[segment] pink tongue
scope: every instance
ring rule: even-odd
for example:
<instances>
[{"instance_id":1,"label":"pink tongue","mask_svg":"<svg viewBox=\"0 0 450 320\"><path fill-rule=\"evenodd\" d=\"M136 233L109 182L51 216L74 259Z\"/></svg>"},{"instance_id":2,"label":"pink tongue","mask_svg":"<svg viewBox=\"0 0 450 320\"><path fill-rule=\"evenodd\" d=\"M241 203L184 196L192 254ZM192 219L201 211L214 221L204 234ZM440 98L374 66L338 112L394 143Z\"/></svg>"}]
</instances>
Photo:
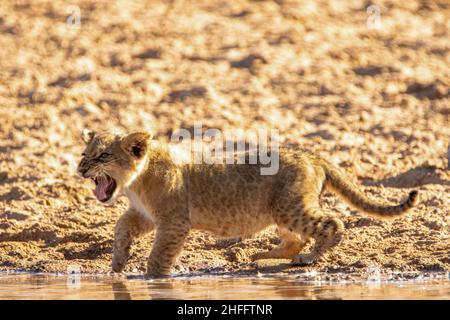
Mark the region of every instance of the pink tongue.
<instances>
[{"instance_id":1,"label":"pink tongue","mask_svg":"<svg viewBox=\"0 0 450 320\"><path fill-rule=\"evenodd\" d=\"M94 192L97 198L101 201L106 200L108 197L106 193L106 191L108 188L110 184L110 182L104 177L100 177L102 178L98 178L98 184L97 184L95 189Z\"/></svg>"}]
</instances>

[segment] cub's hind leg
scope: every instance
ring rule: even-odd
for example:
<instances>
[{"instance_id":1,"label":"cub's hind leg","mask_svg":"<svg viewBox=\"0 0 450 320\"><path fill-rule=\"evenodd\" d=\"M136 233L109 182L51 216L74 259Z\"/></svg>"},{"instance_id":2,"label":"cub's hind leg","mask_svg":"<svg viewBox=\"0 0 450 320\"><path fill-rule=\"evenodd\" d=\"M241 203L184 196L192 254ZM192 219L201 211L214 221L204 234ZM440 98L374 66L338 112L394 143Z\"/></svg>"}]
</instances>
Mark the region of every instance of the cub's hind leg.
<instances>
[{"instance_id":1,"label":"cub's hind leg","mask_svg":"<svg viewBox=\"0 0 450 320\"><path fill-rule=\"evenodd\" d=\"M154 226L151 220L145 217L140 213L131 207L120 217L116 225L114 238L113 251L112 268L114 272L121 272L130 256L130 249L133 239L141 236L153 230Z\"/></svg>"},{"instance_id":2,"label":"cub's hind leg","mask_svg":"<svg viewBox=\"0 0 450 320\"><path fill-rule=\"evenodd\" d=\"M322 254L334 246L340 241L344 227L342 222L337 218L324 214L321 209L319 202L320 195L323 190L325 179L325 173L321 168L311 164L307 165L297 171L295 181L286 186L282 191L278 193L277 197L273 203L273 209L274 218L277 224L284 227L292 232L296 232L305 240L310 238L314 238L315 244L311 252L307 254L296 255L293 259L294 264L311 264L318 260Z\"/></svg>"},{"instance_id":3,"label":"cub's hind leg","mask_svg":"<svg viewBox=\"0 0 450 320\"><path fill-rule=\"evenodd\" d=\"M252 260L267 259L290 259L297 255L303 247L305 243L298 234L291 232L283 227L279 227L279 234L282 241L280 245L269 251L256 253L251 258Z\"/></svg>"},{"instance_id":4,"label":"cub's hind leg","mask_svg":"<svg viewBox=\"0 0 450 320\"><path fill-rule=\"evenodd\" d=\"M338 218L326 215L319 216L316 210L316 216L309 218L309 222L301 229L305 236L314 238L315 243L310 253L297 255L293 259L293 264L304 265L311 264L315 262L327 251L339 243L342 238L344 227L343 223Z\"/></svg>"}]
</instances>

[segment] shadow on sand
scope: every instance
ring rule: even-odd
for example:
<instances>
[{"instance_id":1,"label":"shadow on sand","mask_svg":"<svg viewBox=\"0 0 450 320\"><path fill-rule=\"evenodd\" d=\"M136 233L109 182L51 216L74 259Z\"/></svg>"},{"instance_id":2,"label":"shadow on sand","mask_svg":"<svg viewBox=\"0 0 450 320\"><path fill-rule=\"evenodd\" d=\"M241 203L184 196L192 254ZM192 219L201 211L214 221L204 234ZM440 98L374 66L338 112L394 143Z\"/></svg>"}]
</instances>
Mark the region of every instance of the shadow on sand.
<instances>
[{"instance_id":1,"label":"shadow on sand","mask_svg":"<svg viewBox=\"0 0 450 320\"><path fill-rule=\"evenodd\" d=\"M362 180L363 185L368 186L380 186L396 188L411 188L418 187L423 185L432 184L438 184L443 185L450 186L450 179L445 179L445 176L448 176L449 171L445 172L445 170L437 168L437 167L425 164L423 164L404 172L399 174L395 176L386 178L381 180L375 181L368 179Z\"/></svg>"}]
</instances>

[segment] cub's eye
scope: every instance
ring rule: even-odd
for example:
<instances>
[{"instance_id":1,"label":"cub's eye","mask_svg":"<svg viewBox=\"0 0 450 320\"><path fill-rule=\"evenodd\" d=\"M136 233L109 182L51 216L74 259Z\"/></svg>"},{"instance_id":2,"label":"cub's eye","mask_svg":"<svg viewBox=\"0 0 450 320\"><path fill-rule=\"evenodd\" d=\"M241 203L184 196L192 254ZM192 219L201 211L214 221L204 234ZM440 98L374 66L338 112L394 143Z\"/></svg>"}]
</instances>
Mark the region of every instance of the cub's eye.
<instances>
[{"instance_id":1,"label":"cub's eye","mask_svg":"<svg viewBox=\"0 0 450 320\"><path fill-rule=\"evenodd\" d=\"M99 157L100 160L107 160L111 155L107 153L102 153Z\"/></svg>"},{"instance_id":2,"label":"cub's eye","mask_svg":"<svg viewBox=\"0 0 450 320\"><path fill-rule=\"evenodd\" d=\"M84 152L81 154L84 158L86 155L86 153Z\"/></svg>"}]
</instances>

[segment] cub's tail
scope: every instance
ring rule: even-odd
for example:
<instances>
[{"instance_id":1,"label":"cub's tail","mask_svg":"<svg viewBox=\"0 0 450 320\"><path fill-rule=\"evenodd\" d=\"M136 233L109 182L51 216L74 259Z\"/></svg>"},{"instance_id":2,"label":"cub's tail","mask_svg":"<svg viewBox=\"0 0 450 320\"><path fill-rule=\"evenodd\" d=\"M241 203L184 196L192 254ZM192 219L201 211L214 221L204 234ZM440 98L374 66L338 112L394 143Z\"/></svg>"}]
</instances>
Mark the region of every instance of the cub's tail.
<instances>
[{"instance_id":1,"label":"cub's tail","mask_svg":"<svg viewBox=\"0 0 450 320\"><path fill-rule=\"evenodd\" d=\"M332 164L322 158L322 164L325 171L327 184L329 186L358 209L362 210L363 212L385 218L392 218L400 215L406 212L416 204L418 192L415 190L410 192L408 198L404 200L398 205L391 205L383 201L371 199L361 191L361 188L355 185L349 177L339 170Z\"/></svg>"}]
</instances>

